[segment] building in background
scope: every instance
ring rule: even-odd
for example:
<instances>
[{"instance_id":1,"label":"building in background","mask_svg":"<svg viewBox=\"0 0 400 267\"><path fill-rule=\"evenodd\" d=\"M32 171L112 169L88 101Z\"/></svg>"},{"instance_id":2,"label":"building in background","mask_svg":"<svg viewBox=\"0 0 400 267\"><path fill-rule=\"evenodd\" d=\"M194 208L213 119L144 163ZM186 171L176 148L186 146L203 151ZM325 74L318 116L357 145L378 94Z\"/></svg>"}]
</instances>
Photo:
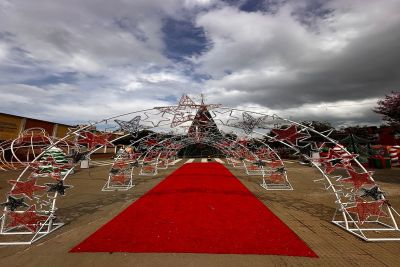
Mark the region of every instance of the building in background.
<instances>
[{"instance_id":1,"label":"building in background","mask_svg":"<svg viewBox=\"0 0 400 267\"><path fill-rule=\"evenodd\" d=\"M0 113L0 141L8 140L12 140L18 137L20 133L27 129L34 128L43 128L49 135L57 137L64 137L69 130L67 129L75 126L65 124L52 122L30 118L14 115L4 113Z\"/></svg>"}]
</instances>

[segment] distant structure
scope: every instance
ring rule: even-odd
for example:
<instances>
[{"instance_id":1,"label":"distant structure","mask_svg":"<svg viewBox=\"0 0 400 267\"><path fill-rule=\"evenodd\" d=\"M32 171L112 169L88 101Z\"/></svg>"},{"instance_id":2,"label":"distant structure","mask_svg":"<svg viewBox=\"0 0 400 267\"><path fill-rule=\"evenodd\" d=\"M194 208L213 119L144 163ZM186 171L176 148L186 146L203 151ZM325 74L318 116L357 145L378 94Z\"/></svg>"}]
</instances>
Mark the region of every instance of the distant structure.
<instances>
[{"instance_id":1,"label":"distant structure","mask_svg":"<svg viewBox=\"0 0 400 267\"><path fill-rule=\"evenodd\" d=\"M65 124L36 119L4 113L0 113L0 141L11 140L17 138L24 130L32 128L40 128L45 130L50 136L59 137L64 137L68 132L68 128L71 128L75 126Z\"/></svg>"}]
</instances>

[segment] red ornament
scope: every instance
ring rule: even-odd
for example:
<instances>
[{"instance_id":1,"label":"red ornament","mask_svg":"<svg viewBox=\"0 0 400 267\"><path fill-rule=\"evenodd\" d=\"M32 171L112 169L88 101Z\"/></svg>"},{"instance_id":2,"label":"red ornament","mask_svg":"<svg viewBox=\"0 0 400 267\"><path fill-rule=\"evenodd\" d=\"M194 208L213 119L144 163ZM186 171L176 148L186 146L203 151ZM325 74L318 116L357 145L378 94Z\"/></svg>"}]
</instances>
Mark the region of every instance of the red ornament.
<instances>
[{"instance_id":1,"label":"red ornament","mask_svg":"<svg viewBox=\"0 0 400 267\"><path fill-rule=\"evenodd\" d=\"M324 166L325 164L325 173L330 174L336 170L337 169L353 169L350 162L355 156L356 155L350 154L340 154L336 151L330 148L327 157L323 157L319 159L319 163L320 161Z\"/></svg>"},{"instance_id":2,"label":"red ornament","mask_svg":"<svg viewBox=\"0 0 400 267\"><path fill-rule=\"evenodd\" d=\"M265 176L267 177L265 178L273 183L280 184L280 183L284 183L285 179L285 176L283 174L279 173L273 173L269 176Z\"/></svg>"},{"instance_id":3,"label":"red ornament","mask_svg":"<svg viewBox=\"0 0 400 267\"><path fill-rule=\"evenodd\" d=\"M85 132L80 134L83 136L83 139L78 140L78 143L81 144L86 144L88 147L88 149L92 149L93 148L97 145L101 145L105 146L109 144L112 145L109 141L109 139L111 136L111 134L103 134L97 135L93 133L89 132Z\"/></svg>"},{"instance_id":4,"label":"red ornament","mask_svg":"<svg viewBox=\"0 0 400 267\"><path fill-rule=\"evenodd\" d=\"M155 169L155 167L153 166L143 166L143 171L148 172L153 172Z\"/></svg>"},{"instance_id":5,"label":"red ornament","mask_svg":"<svg viewBox=\"0 0 400 267\"><path fill-rule=\"evenodd\" d=\"M283 165L281 161L272 161L267 164L272 168L275 168L283 166Z\"/></svg>"},{"instance_id":6,"label":"red ornament","mask_svg":"<svg viewBox=\"0 0 400 267\"><path fill-rule=\"evenodd\" d=\"M8 227L15 227L22 226L26 228L32 232L33 233L37 231L40 226L40 223L46 221L48 218L48 216L38 215L36 211L36 206L32 205L29 209L23 212L18 212L14 211L6 213L10 216L11 220L7 226Z\"/></svg>"},{"instance_id":7,"label":"red ornament","mask_svg":"<svg viewBox=\"0 0 400 267\"><path fill-rule=\"evenodd\" d=\"M375 183L370 177L371 173L370 172L366 173L358 173L354 171L349 169L348 172L350 175L350 177L339 179L342 181L347 183L351 183L353 184L355 189L357 190L362 186L365 184L371 185L375 185Z\"/></svg>"},{"instance_id":8,"label":"red ornament","mask_svg":"<svg viewBox=\"0 0 400 267\"><path fill-rule=\"evenodd\" d=\"M122 160L120 160L116 161L113 165L113 168L121 169L125 169L128 165L128 163Z\"/></svg>"},{"instance_id":9,"label":"red ornament","mask_svg":"<svg viewBox=\"0 0 400 267\"><path fill-rule=\"evenodd\" d=\"M151 147L157 145L158 143L159 142L155 139L149 139L145 141L145 143L147 147Z\"/></svg>"},{"instance_id":10,"label":"red ornament","mask_svg":"<svg viewBox=\"0 0 400 267\"><path fill-rule=\"evenodd\" d=\"M325 166L325 173L330 174L336 170L337 169L353 169L350 163L350 162L337 163L340 161L331 160L333 161L329 161L324 164Z\"/></svg>"},{"instance_id":11,"label":"red ornament","mask_svg":"<svg viewBox=\"0 0 400 267\"><path fill-rule=\"evenodd\" d=\"M42 186L36 185L37 178L29 178L31 179L25 182L24 182L13 180L9 180L9 184L10 183L16 186L10 191L10 195L16 195L23 194L27 196L28 198L32 199L35 192L37 191L41 191L46 190L46 186Z\"/></svg>"},{"instance_id":12,"label":"red ornament","mask_svg":"<svg viewBox=\"0 0 400 267\"><path fill-rule=\"evenodd\" d=\"M345 209L349 212L358 214L358 221L362 224L371 216L380 216L389 217L386 213L382 211L382 205L384 204L384 200L375 201L371 202L365 202L361 200L363 199L358 199L356 203L356 206L347 208Z\"/></svg>"},{"instance_id":13,"label":"red ornament","mask_svg":"<svg viewBox=\"0 0 400 267\"><path fill-rule=\"evenodd\" d=\"M307 137L309 135L305 133L298 132L297 129L296 125L291 125L291 126L285 129L272 129L272 131L271 132L276 134L275 139L279 141L281 140L285 140L295 145L296 144L298 139Z\"/></svg>"},{"instance_id":14,"label":"red ornament","mask_svg":"<svg viewBox=\"0 0 400 267\"><path fill-rule=\"evenodd\" d=\"M325 162L335 159L342 159L347 162L348 162L353 159L358 155L354 154L351 154L346 152L342 153L339 153L333 149L329 149L329 151L327 157L324 157L320 158L320 162L324 163Z\"/></svg>"},{"instance_id":15,"label":"red ornament","mask_svg":"<svg viewBox=\"0 0 400 267\"><path fill-rule=\"evenodd\" d=\"M119 174L111 176L111 182L115 183L114 182L122 184L125 184L126 178L127 178L125 174Z\"/></svg>"}]
</instances>

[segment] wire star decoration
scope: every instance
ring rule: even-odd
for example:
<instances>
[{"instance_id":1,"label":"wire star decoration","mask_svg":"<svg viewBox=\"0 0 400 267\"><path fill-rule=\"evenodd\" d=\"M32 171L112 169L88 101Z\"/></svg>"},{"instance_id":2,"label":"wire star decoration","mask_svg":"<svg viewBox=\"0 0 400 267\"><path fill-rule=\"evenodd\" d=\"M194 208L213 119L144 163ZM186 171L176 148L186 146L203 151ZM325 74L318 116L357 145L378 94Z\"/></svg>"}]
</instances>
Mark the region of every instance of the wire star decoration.
<instances>
[{"instance_id":1,"label":"wire star decoration","mask_svg":"<svg viewBox=\"0 0 400 267\"><path fill-rule=\"evenodd\" d=\"M348 177L343 178L339 179L340 181L353 184L354 187L357 191L362 186L365 184L370 185L375 185L375 183L371 178L371 176L372 172L361 173L348 169L347 171L350 176Z\"/></svg>"},{"instance_id":2,"label":"wire star decoration","mask_svg":"<svg viewBox=\"0 0 400 267\"><path fill-rule=\"evenodd\" d=\"M352 207L346 208L346 211L357 214L359 223L363 224L370 216L374 216L389 217L386 213L382 211L382 205L386 202L383 200L381 200L369 202L364 201L361 199L357 199L356 204L355 202L356 205Z\"/></svg>"},{"instance_id":3,"label":"wire star decoration","mask_svg":"<svg viewBox=\"0 0 400 267\"><path fill-rule=\"evenodd\" d=\"M135 117L129 121L117 120L119 119L113 120L120 126L121 130L125 131L132 135L134 137L136 137L139 131L142 127L140 124L141 116L137 116Z\"/></svg>"},{"instance_id":4,"label":"wire star decoration","mask_svg":"<svg viewBox=\"0 0 400 267\"><path fill-rule=\"evenodd\" d=\"M272 138L278 141L286 141L293 145L298 145L298 142L307 138L310 136L306 130L304 129L298 130L296 125L293 124L288 127L284 129L273 129L270 131L276 135Z\"/></svg>"},{"instance_id":5,"label":"wire star decoration","mask_svg":"<svg viewBox=\"0 0 400 267\"><path fill-rule=\"evenodd\" d=\"M152 128L154 127L165 126L164 123L172 121L168 118L163 116L167 113L166 112L157 110L155 110L155 113L151 112L144 112L145 117L142 121L145 123L149 124Z\"/></svg>"},{"instance_id":6,"label":"wire star decoration","mask_svg":"<svg viewBox=\"0 0 400 267\"><path fill-rule=\"evenodd\" d=\"M20 207L30 207L24 202L24 198L17 198L12 196L8 196L8 197L6 202L0 203L0 207L1 206L7 207L10 211L13 211Z\"/></svg>"},{"instance_id":7,"label":"wire star decoration","mask_svg":"<svg viewBox=\"0 0 400 267\"><path fill-rule=\"evenodd\" d=\"M48 188L47 192L56 192L63 196L65 195L65 189L69 189L73 187L72 185L64 185L64 181L62 180L61 180L56 183L45 183L45 184Z\"/></svg>"},{"instance_id":8,"label":"wire star decoration","mask_svg":"<svg viewBox=\"0 0 400 267\"><path fill-rule=\"evenodd\" d=\"M366 198L364 197L370 197L374 199L374 200L378 200L383 199L385 194L384 192L380 190L378 186L373 186L373 187L369 189L363 188L360 189L360 197Z\"/></svg>"},{"instance_id":9,"label":"wire star decoration","mask_svg":"<svg viewBox=\"0 0 400 267\"><path fill-rule=\"evenodd\" d=\"M31 178L31 179L24 182L13 180L9 180L10 185L11 184L15 186L13 188L10 192L11 195L22 195L22 194L26 196L30 199L33 199L33 195L34 196L36 191L42 191L46 189L46 187L45 186L41 186L36 184L37 178Z\"/></svg>"},{"instance_id":10,"label":"wire star decoration","mask_svg":"<svg viewBox=\"0 0 400 267\"><path fill-rule=\"evenodd\" d=\"M32 205L29 209L23 212L19 212L13 211L9 212L8 214L11 220L8 224L7 227L21 227L21 226L26 228L33 233L37 231L41 224L42 223L48 219L48 216L38 215L36 210L36 206Z\"/></svg>"},{"instance_id":11,"label":"wire star decoration","mask_svg":"<svg viewBox=\"0 0 400 267\"><path fill-rule=\"evenodd\" d=\"M235 124L235 126L241 128L247 134L251 134L255 128L260 126L266 116L265 116L258 118L253 117L253 116L246 112L243 112L242 117L243 115L243 121L240 122Z\"/></svg>"}]
</instances>

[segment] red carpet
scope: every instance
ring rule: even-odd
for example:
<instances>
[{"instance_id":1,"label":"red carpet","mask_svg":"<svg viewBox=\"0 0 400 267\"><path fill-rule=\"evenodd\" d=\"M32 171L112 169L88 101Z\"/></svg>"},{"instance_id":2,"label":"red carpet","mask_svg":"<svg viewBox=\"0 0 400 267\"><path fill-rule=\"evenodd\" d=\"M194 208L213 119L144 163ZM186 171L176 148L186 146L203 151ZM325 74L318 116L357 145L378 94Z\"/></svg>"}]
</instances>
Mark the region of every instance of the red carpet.
<instances>
[{"instance_id":1,"label":"red carpet","mask_svg":"<svg viewBox=\"0 0 400 267\"><path fill-rule=\"evenodd\" d=\"M235 177L222 165L218 163L193 163L184 165L147 193L77 246L70 252L166 252L199 253L247 254L266 254L317 257L315 253L293 232L260 201Z\"/></svg>"}]
</instances>

